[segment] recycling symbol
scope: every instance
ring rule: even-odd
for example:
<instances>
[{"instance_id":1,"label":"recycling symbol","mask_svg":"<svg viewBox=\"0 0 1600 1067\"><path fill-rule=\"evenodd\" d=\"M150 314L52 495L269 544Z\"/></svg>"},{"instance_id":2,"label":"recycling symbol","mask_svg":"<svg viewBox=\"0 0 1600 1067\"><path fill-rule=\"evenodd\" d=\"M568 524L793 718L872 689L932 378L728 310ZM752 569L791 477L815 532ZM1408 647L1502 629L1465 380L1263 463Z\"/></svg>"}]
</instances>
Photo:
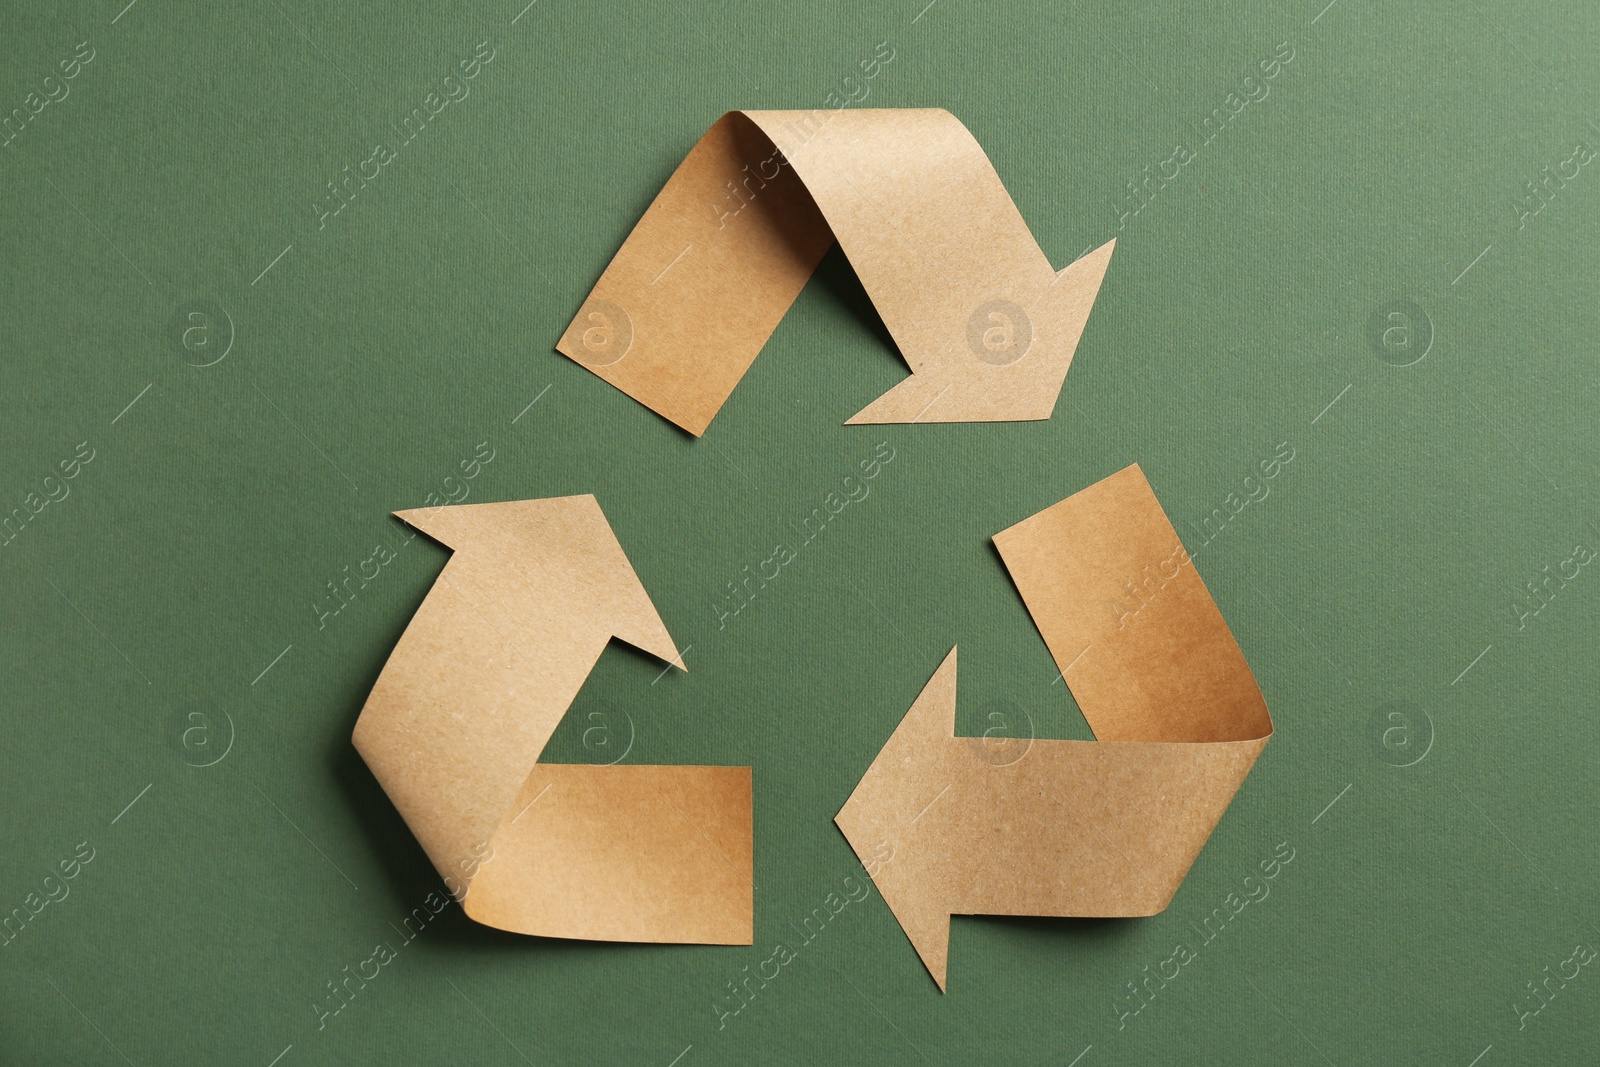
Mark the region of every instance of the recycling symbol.
<instances>
[{"instance_id":1,"label":"recycling symbol","mask_svg":"<svg viewBox=\"0 0 1600 1067\"><path fill-rule=\"evenodd\" d=\"M994 547L1097 740L1015 742L1000 755L985 739L955 736L957 648L929 658L930 677L835 819L940 989L946 986L951 915L1142 916L1165 908L1270 736L1273 724L1249 666L1139 466L1132 465L993 535ZM613 636L680 669L685 661L593 495L424 508L397 515L454 552L385 664L355 725L354 744L468 916L488 926L526 934L587 940L750 945L754 940L752 767L540 764L539 757ZM912 374L848 419L848 424L1048 420L1114 252L1112 241L1057 271L1046 259L983 150L959 120L944 110L730 111L700 139L635 226L555 346L561 353L694 436L704 433L835 240L850 261Z\"/></svg>"}]
</instances>

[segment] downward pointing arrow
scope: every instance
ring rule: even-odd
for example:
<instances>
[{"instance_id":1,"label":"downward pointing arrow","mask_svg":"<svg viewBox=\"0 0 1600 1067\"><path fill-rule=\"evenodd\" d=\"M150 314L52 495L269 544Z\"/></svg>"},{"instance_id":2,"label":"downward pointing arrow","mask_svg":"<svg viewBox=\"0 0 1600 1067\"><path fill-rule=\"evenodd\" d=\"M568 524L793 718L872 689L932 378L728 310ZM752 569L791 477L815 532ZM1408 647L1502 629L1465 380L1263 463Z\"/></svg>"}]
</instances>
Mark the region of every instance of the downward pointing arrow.
<instances>
[{"instance_id":1,"label":"downward pointing arrow","mask_svg":"<svg viewBox=\"0 0 1600 1067\"><path fill-rule=\"evenodd\" d=\"M354 744L470 917L489 925L525 933L585 939L750 944L752 932L750 768L547 765L535 761L613 635L680 667L682 659L592 495L402 511L399 517L456 550L386 663L355 725Z\"/></svg>"},{"instance_id":2,"label":"downward pointing arrow","mask_svg":"<svg viewBox=\"0 0 1600 1067\"><path fill-rule=\"evenodd\" d=\"M971 308L964 330L966 344L913 337L900 343L902 352L921 351L922 359L911 364L915 373L848 420L847 424L932 422L1024 421L1049 419L1113 253L1115 241L1093 250L1058 273L1046 269L1047 280L1020 278L1002 288L1016 300L985 300L972 307L970 294L949 293L950 308ZM951 319L933 307L883 313L887 324L892 313L900 328L890 327L897 341L917 324ZM960 337L956 322L945 321L942 332Z\"/></svg>"},{"instance_id":3,"label":"downward pointing arrow","mask_svg":"<svg viewBox=\"0 0 1600 1067\"><path fill-rule=\"evenodd\" d=\"M949 653L835 819L941 989L946 987L951 914L1108 917L1154 915L1167 905L1270 735L1271 720L1243 657L1138 467L1131 467L996 536L1002 556L1096 736L1097 742L1030 740L1018 754L998 760L979 738L955 738L956 650Z\"/></svg>"},{"instance_id":4,"label":"downward pointing arrow","mask_svg":"<svg viewBox=\"0 0 1600 1067\"><path fill-rule=\"evenodd\" d=\"M616 254L556 349L697 436L705 430L837 237L913 375L848 420L851 424L1049 419L1111 257L1114 240L1058 272L1050 266L984 152L960 121L944 110L854 109L824 112L748 111L725 114L690 152Z\"/></svg>"}]
</instances>

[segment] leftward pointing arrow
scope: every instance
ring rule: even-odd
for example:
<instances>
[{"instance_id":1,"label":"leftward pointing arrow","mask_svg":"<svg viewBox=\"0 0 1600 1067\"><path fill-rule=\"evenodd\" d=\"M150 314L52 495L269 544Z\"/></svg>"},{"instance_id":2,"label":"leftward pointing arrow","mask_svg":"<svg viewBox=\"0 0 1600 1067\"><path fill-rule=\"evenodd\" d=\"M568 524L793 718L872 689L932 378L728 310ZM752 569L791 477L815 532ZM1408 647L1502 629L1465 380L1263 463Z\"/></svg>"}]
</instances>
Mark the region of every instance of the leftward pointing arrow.
<instances>
[{"instance_id":1,"label":"leftward pointing arrow","mask_svg":"<svg viewBox=\"0 0 1600 1067\"><path fill-rule=\"evenodd\" d=\"M853 423L1008 421L1049 419L1111 257L1113 240L1059 271L1050 265L983 150L958 118L938 109L854 109L842 111L735 111L719 120L686 157L621 247L558 343L556 349L696 436L705 430L789 308L836 236L913 374L849 420Z\"/></svg>"},{"instance_id":2,"label":"leftward pointing arrow","mask_svg":"<svg viewBox=\"0 0 1600 1067\"><path fill-rule=\"evenodd\" d=\"M399 517L455 550L381 672L355 726L354 744L468 914L480 923L522 933L597 940L750 944L753 930L751 769L742 767L549 765L536 760L612 636L681 667L681 657L593 496L574 497L401 511Z\"/></svg>"},{"instance_id":3,"label":"leftward pointing arrow","mask_svg":"<svg viewBox=\"0 0 1600 1067\"><path fill-rule=\"evenodd\" d=\"M957 914L1106 917L1151 915L1165 908L1271 734L1271 719L1242 654L1140 470L1134 465L995 536L1002 557L1098 741L1016 740L1000 751L975 738L955 738L956 650L950 651L835 819L941 989L946 988L950 916Z\"/></svg>"}]
</instances>

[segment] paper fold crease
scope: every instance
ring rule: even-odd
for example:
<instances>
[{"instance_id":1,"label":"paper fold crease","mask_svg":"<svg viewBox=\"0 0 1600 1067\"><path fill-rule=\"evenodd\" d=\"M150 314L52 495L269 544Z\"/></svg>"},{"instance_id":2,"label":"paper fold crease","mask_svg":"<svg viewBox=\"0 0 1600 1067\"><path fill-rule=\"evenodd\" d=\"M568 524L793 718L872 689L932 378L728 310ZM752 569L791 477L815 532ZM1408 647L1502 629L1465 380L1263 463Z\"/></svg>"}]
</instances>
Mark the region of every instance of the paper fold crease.
<instances>
[{"instance_id":1,"label":"paper fold crease","mask_svg":"<svg viewBox=\"0 0 1600 1067\"><path fill-rule=\"evenodd\" d=\"M557 350L694 435L704 431L837 238L913 375L849 419L851 423L1002 421L1049 419L1116 243L1111 241L1058 272L1051 266L981 147L957 118L939 109L853 109L838 111L738 111L726 113L695 145L625 241L556 346Z\"/></svg>"},{"instance_id":2,"label":"paper fold crease","mask_svg":"<svg viewBox=\"0 0 1600 1067\"><path fill-rule=\"evenodd\" d=\"M1247 662L1140 470L1133 465L994 536L1002 558L1097 739L1093 742L955 737L957 653L952 648L835 818L938 985L947 986L949 917L958 914L1102 917L1153 915L1166 907L1270 736L1272 722Z\"/></svg>"},{"instance_id":3,"label":"paper fold crease","mask_svg":"<svg viewBox=\"0 0 1600 1067\"><path fill-rule=\"evenodd\" d=\"M743 767L546 765L536 761L609 640L616 637L680 667L682 658L593 496L431 508L399 513L402 518L455 551L394 649L357 719L353 743L453 892L473 919L505 930L549 936L609 940L749 944L753 933L751 772Z\"/></svg>"}]
</instances>

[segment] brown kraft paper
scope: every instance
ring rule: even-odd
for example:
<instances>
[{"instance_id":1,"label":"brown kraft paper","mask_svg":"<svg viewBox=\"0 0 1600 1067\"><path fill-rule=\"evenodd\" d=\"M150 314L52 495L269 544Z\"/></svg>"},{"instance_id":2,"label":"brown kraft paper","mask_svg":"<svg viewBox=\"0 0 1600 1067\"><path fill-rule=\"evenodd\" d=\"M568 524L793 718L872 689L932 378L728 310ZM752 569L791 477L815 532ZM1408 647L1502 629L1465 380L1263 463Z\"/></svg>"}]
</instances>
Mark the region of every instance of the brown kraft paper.
<instances>
[{"instance_id":1,"label":"brown kraft paper","mask_svg":"<svg viewBox=\"0 0 1600 1067\"><path fill-rule=\"evenodd\" d=\"M630 234L557 344L556 349L695 436L703 434L836 237L913 374L851 418L848 423L1012 421L1049 419L1113 251L1113 240L1058 272L1049 263L981 147L958 118L940 109L861 109L833 111L736 111L725 114L692 149Z\"/></svg>"},{"instance_id":2,"label":"brown kraft paper","mask_svg":"<svg viewBox=\"0 0 1600 1067\"><path fill-rule=\"evenodd\" d=\"M353 743L465 911L478 922L505 930L554 937L614 941L751 944L753 931L751 770L747 767L549 765L535 762L612 636L682 668L680 655L593 496L574 497L443 507L398 513L401 518L455 551L385 665L356 723Z\"/></svg>"},{"instance_id":3,"label":"brown kraft paper","mask_svg":"<svg viewBox=\"0 0 1600 1067\"><path fill-rule=\"evenodd\" d=\"M1000 748L954 735L957 653L952 648L835 819L940 988L946 988L951 915L1122 917L1153 915L1165 908L1273 731L1271 719L1248 664L1139 467L1131 466L994 536L995 545L1097 741L1015 740Z\"/></svg>"}]
</instances>

